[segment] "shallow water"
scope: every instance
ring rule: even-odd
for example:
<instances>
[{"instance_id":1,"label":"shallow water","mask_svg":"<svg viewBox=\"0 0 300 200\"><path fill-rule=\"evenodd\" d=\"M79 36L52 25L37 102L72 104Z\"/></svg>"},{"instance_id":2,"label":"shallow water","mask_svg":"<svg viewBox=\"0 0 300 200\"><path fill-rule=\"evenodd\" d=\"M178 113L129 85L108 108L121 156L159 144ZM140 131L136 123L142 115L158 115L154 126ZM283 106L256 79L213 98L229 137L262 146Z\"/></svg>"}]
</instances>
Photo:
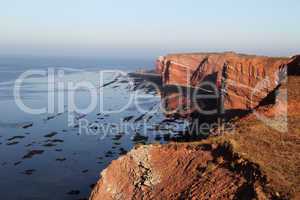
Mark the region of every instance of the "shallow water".
<instances>
[{"instance_id":1,"label":"shallow water","mask_svg":"<svg viewBox=\"0 0 300 200\"><path fill-rule=\"evenodd\" d=\"M35 108L47 107L48 103L54 102L54 112L34 115L22 111L17 105L13 95L14 81L1 81L0 86L0 186L1 199L76 199L87 198L91 190L92 185L99 179L100 172L108 166L110 162L131 149L137 143L166 142L169 134L175 134L180 130L184 129L185 124L175 123L162 124L160 123L166 118L160 109L160 98L155 91L148 90L143 87L133 91L136 81L124 74L116 78L114 73L106 73L100 81L99 76L100 70L92 69L79 69L74 70L67 70L64 77L58 80L63 83L72 82L88 82L95 86L98 99L96 108L87 114L74 112L74 108L68 101L69 88L55 87L54 91L49 91L47 77L31 77L22 84L21 93L21 98L25 105ZM91 99L88 90L80 89L74 94L76 107L83 108L87 107ZM89 122L91 127L88 132L78 127L79 121ZM129 103L132 95L138 93L138 100ZM57 99L60 95L64 97L59 110L59 104ZM54 94L54 100L47 101L50 92ZM159 123L164 127L157 131ZM123 111L117 111L123 107Z\"/></svg>"}]
</instances>

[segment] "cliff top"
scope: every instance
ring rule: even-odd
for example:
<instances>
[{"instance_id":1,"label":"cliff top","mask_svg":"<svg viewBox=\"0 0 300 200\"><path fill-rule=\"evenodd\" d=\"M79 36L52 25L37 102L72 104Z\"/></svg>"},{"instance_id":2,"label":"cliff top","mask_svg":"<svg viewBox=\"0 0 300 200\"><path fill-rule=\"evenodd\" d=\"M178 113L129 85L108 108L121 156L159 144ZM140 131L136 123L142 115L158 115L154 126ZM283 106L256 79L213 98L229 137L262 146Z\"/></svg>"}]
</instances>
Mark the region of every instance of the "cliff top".
<instances>
[{"instance_id":1,"label":"cliff top","mask_svg":"<svg viewBox=\"0 0 300 200\"><path fill-rule=\"evenodd\" d=\"M258 120L255 116L251 115L236 122L237 124L234 135L229 133L221 137L222 139L232 144L233 151L244 158L258 164L260 167L264 175L266 175L269 188L282 194L290 195L292 197L300 196L300 176L299 172L300 160L300 148L299 144L300 138L300 103L300 77L294 76L289 76L287 84L283 87L287 88L288 94L287 120L288 132L279 132L268 126L263 120ZM272 117L277 111L271 107L260 108L260 112L266 116ZM276 123L279 123L278 118ZM272 121L267 122L272 124Z\"/></svg>"},{"instance_id":2,"label":"cliff top","mask_svg":"<svg viewBox=\"0 0 300 200\"><path fill-rule=\"evenodd\" d=\"M252 58L258 57L263 58L269 58L280 59L284 59L288 60L295 56L291 56L289 57L275 56L269 56L259 55L249 54L237 53L233 51L227 51L223 52L203 52L185 53L176 53L172 54L172 53L165 56L165 57L169 58L182 57L198 57L216 55L230 56L234 56Z\"/></svg>"}]
</instances>

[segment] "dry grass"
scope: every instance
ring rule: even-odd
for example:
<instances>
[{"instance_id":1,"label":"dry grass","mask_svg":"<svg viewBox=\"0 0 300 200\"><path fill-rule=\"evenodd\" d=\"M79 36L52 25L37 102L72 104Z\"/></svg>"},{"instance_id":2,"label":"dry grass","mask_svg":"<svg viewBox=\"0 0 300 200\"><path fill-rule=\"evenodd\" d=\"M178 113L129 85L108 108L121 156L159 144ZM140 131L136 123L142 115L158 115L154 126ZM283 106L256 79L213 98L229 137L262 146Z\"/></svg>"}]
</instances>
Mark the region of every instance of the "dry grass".
<instances>
[{"instance_id":1,"label":"dry grass","mask_svg":"<svg viewBox=\"0 0 300 200\"><path fill-rule=\"evenodd\" d=\"M222 139L231 143L233 147L233 151L237 153L244 158L259 165L262 172L267 177L268 183L267 187L274 191L279 193L284 196L288 195L292 199L300 198L300 110L296 110L295 108L299 108L300 102L300 77L290 77L288 81L288 98L289 96L288 105L288 132L284 133L279 132L271 128L261 121L256 119L255 117L248 117L237 122L237 127L235 132L224 135Z\"/></svg>"},{"instance_id":2,"label":"dry grass","mask_svg":"<svg viewBox=\"0 0 300 200\"><path fill-rule=\"evenodd\" d=\"M300 76L296 77L289 77L288 83L282 87L288 87L288 131L284 133L275 130L256 118L253 114L236 121L236 129L232 132L227 133L221 136L210 137L206 140L195 142L190 142L189 145L206 145L221 146L226 143L231 145L231 153L237 155L241 160L258 165L262 175L267 179L267 183L262 183L262 185L264 192L277 196L278 199L300 199ZM261 112L266 112L266 116L275 113L271 106L265 108L261 108ZM224 155L229 152L223 152ZM210 169L211 165L207 168Z\"/></svg>"}]
</instances>

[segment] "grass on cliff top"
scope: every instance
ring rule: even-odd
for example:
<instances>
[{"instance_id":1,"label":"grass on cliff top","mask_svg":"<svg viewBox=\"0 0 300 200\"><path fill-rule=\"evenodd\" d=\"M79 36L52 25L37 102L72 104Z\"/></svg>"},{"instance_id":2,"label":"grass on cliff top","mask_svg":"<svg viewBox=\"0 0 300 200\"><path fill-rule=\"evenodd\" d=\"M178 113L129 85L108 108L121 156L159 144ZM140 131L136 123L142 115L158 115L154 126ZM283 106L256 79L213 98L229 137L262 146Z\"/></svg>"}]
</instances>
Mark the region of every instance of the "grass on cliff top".
<instances>
[{"instance_id":1,"label":"grass on cliff top","mask_svg":"<svg viewBox=\"0 0 300 200\"><path fill-rule=\"evenodd\" d=\"M240 120L237 124L235 132L226 134L217 140L229 142L232 146L235 153L237 153L244 158L259 165L264 175L266 175L268 182L267 186L273 190L282 194L288 194L293 199L300 198L300 110L294 110L295 106L299 108L300 100L300 77L289 77L287 86L288 90L288 109L288 119L288 131L284 133L279 132L271 128L261 121L254 117Z\"/></svg>"},{"instance_id":2,"label":"grass on cliff top","mask_svg":"<svg viewBox=\"0 0 300 200\"><path fill-rule=\"evenodd\" d=\"M285 197L289 199L300 199L300 88L300 76L290 76L287 83L284 87L287 87L288 91L288 131L283 133L276 130L268 126L263 121L259 120L253 115L248 116L239 120L235 123L236 127L234 131L220 136L210 137L206 140L188 143L197 145L210 144L222 145L228 142L232 148L232 153L236 154L241 158L249 161L258 165L262 175L265 175L267 179L266 189L271 190L272 193L279 193L281 197Z\"/></svg>"},{"instance_id":3,"label":"grass on cliff top","mask_svg":"<svg viewBox=\"0 0 300 200\"><path fill-rule=\"evenodd\" d=\"M196 57L200 55L212 55L229 54L235 54L240 56L249 57L264 57L276 59L284 59L288 60L289 58L290 57L276 56L267 56L261 55L249 54L245 54L232 51L216 52L213 51L209 52L198 52L184 53L186 52L180 53L176 53L168 54L166 57L172 58L177 57L183 57L187 56L191 57L196 56Z\"/></svg>"}]
</instances>

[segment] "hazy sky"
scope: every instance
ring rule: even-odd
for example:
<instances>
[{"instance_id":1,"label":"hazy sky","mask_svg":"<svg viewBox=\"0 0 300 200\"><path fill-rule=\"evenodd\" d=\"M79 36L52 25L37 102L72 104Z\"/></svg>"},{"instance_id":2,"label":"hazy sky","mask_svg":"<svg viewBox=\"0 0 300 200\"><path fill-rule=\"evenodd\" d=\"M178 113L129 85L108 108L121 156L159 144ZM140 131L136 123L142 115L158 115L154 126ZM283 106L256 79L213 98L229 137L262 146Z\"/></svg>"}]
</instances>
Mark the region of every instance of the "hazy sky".
<instances>
[{"instance_id":1,"label":"hazy sky","mask_svg":"<svg viewBox=\"0 0 300 200\"><path fill-rule=\"evenodd\" d=\"M194 51L218 51L231 50L248 53L254 53L272 55L290 55L300 51L300 0L294 0L185 0L58 0L0 0L0 54L16 54L77 56L124 57L150 57L173 52Z\"/></svg>"}]
</instances>

